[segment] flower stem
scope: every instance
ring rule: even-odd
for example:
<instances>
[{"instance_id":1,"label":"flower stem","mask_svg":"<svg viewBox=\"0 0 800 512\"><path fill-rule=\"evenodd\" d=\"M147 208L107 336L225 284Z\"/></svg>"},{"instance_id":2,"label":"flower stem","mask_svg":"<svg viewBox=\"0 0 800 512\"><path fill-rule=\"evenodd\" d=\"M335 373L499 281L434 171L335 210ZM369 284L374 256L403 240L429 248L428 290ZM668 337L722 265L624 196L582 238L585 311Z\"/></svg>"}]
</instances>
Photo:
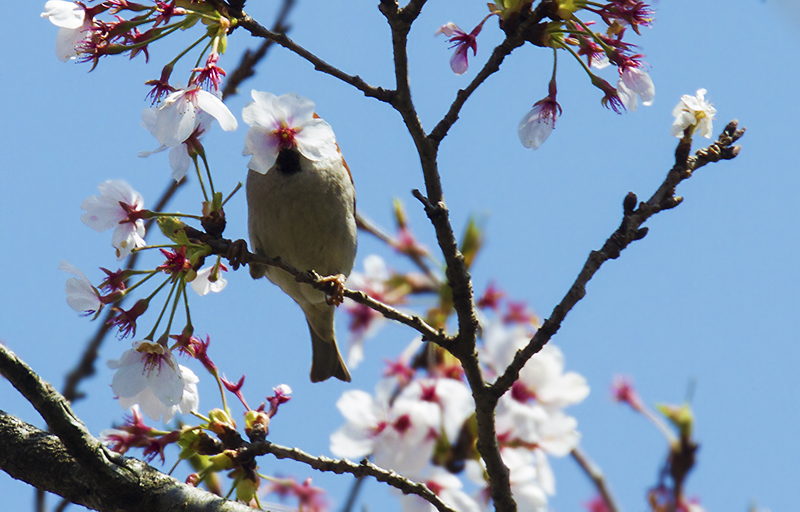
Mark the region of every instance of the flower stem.
<instances>
[{"instance_id":1,"label":"flower stem","mask_svg":"<svg viewBox=\"0 0 800 512\"><path fill-rule=\"evenodd\" d=\"M161 321L169 303L178 281L175 280L168 296L151 332L144 338L152 341L156 331ZM149 300L163 288L170 279L169 277L165 282L154 291L148 299Z\"/></svg>"},{"instance_id":2,"label":"flower stem","mask_svg":"<svg viewBox=\"0 0 800 512\"><path fill-rule=\"evenodd\" d=\"M212 178L210 169L208 165L207 160L204 152L200 154L200 155L205 167L209 182L210 190L211 188L212 198L215 194L215 190Z\"/></svg>"},{"instance_id":3,"label":"flower stem","mask_svg":"<svg viewBox=\"0 0 800 512\"><path fill-rule=\"evenodd\" d=\"M202 177L197 160L197 156L193 156L193 160L197 174L200 184L204 197L205 201L208 202L209 200L203 181Z\"/></svg>"},{"instance_id":4,"label":"flower stem","mask_svg":"<svg viewBox=\"0 0 800 512\"><path fill-rule=\"evenodd\" d=\"M242 186L242 182L238 182L235 188L231 192L223 201L221 205L221 206L225 207L224 206Z\"/></svg>"}]
</instances>

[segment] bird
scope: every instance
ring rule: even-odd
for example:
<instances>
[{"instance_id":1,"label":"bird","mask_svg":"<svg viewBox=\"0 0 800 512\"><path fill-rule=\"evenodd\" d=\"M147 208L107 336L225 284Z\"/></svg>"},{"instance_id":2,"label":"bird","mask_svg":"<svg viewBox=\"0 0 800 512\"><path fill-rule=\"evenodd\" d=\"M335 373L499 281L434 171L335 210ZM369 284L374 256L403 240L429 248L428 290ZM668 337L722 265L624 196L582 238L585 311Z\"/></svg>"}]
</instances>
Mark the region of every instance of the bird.
<instances>
[{"instance_id":1,"label":"bird","mask_svg":"<svg viewBox=\"0 0 800 512\"><path fill-rule=\"evenodd\" d=\"M333 283L340 295L346 278L353 268L357 246L355 190L351 172L343 157L330 126L315 113L313 102L293 94L278 96L253 90L254 102L245 107L243 117L251 126L246 139L244 154L252 154L246 184L249 235L251 246L257 255L280 259L301 271L313 270ZM310 377L312 382L321 382L333 377L350 383L351 377L337 346L334 323L335 300L306 283L298 283L292 275L277 267L250 263L250 275L255 279L265 277L278 286L300 306L305 315L311 336L313 356Z\"/></svg>"}]
</instances>

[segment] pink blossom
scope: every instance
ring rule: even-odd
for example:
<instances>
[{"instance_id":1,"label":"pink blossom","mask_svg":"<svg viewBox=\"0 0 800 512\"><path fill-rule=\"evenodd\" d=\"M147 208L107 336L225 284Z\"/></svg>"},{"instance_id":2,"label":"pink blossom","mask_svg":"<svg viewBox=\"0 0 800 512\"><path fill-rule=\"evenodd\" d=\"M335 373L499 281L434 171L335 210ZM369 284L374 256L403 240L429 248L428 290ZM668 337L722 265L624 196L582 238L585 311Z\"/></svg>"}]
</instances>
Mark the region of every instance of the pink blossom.
<instances>
[{"instance_id":1,"label":"pink blossom","mask_svg":"<svg viewBox=\"0 0 800 512\"><path fill-rule=\"evenodd\" d=\"M518 135L523 145L527 148L534 150L538 149L541 145L549 136L555 126L556 121L562 110L556 99L556 86L554 80L549 84L549 95L543 99L535 103L532 109L521 120L518 127Z\"/></svg>"},{"instance_id":2,"label":"pink blossom","mask_svg":"<svg viewBox=\"0 0 800 512\"><path fill-rule=\"evenodd\" d=\"M466 72L468 68L468 51L471 47L474 57L477 53L477 44L476 37L482 29L483 21L468 34L453 23L449 22L441 27L436 34L444 34L452 44L450 48L456 48L450 60L451 68L455 74L460 75Z\"/></svg>"}]
</instances>

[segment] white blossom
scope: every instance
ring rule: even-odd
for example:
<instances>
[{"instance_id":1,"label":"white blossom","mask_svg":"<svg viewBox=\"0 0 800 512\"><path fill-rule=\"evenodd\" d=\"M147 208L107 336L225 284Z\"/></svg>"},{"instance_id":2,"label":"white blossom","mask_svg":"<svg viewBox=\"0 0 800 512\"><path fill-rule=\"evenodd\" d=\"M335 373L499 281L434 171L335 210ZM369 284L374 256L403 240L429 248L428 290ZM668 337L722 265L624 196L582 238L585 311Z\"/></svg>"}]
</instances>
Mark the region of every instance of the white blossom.
<instances>
[{"instance_id":1,"label":"white blossom","mask_svg":"<svg viewBox=\"0 0 800 512\"><path fill-rule=\"evenodd\" d=\"M76 3L59 0L49 0L45 5L45 11L41 13L41 17L48 19L59 28L56 43L56 54L59 60L65 62L78 56L77 45L86 38L87 31L91 26L89 22L85 20L85 9Z\"/></svg>"},{"instance_id":2,"label":"white blossom","mask_svg":"<svg viewBox=\"0 0 800 512\"><path fill-rule=\"evenodd\" d=\"M636 66L627 66L621 72L619 81L617 87L618 94L626 109L632 112L636 110L638 105L637 95L641 100L644 106L648 106L652 104L655 96L655 90L653 82L650 76L642 67Z\"/></svg>"},{"instance_id":3,"label":"white blossom","mask_svg":"<svg viewBox=\"0 0 800 512\"><path fill-rule=\"evenodd\" d=\"M152 129L148 128L163 146L168 147L178 146L185 142L195 131L202 120L199 116L204 112L217 120L223 130L228 131L236 130L238 124L234 116L218 96L196 86L186 89L180 89L169 94L161 103L156 112L155 122Z\"/></svg>"},{"instance_id":4,"label":"white blossom","mask_svg":"<svg viewBox=\"0 0 800 512\"><path fill-rule=\"evenodd\" d=\"M312 161L318 161L340 157L333 130L328 123L314 116L315 105L310 99L299 97L294 93L277 96L270 93L252 90L251 95L254 101L245 106L242 112L243 120L251 127L246 136L244 155L253 155L247 167L264 175L273 165L281 148L293 147L306 158Z\"/></svg>"},{"instance_id":5,"label":"white blossom","mask_svg":"<svg viewBox=\"0 0 800 512\"><path fill-rule=\"evenodd\" d=\"M187 140L171 147L163 144L154 150L150 151L141 151L137 156L144 157L169 149L168 160L172 172L172 176L176 182L181 180L186 174L193 162L189 152L189 148ZM198 138L210 129L214 119L211 115L202 110L197 113L194 119L195 126L190 136L194 135ZM142 114L142 124L153 136L158 138L160 132L157 124L158 108L145 108Z\"/></svg>"},{"instance_id":6,"label":"white blossom","mask_svg":"<svg viewBox=\"0 0 800 512\"><path fill-rule=\"evenodd\" d=\"M385 322L385 317L373 309L345 297L345 307L352 317L350 328L351 337L348 349L347 364L351 369L357 367L364 357L363 341L374 335ZM386 281L391 277L384 259L374 253L366 257L363 262L365 272L353 271L347 279L346 287L363 292L376 300L386 303Z\"/></svg>"},{"instance_id":7,"label":"white blossom","mask_svg":"<svg viewBox=\"0 0 800 512\"><path fill-rule=\"evenodd\" d=\"M178 411L186 415L199 406L199 396L197 388L198 377L189 369L178 364L171 352L166 347L151 341L135 341L132 348L123 353L120 359L108 361L108 366L116 371L112 380L112 389L119 400L120 405L126 410L137 403L147 416L156 421L163 417L163 422L169 422Z\"/></svg>"},{"instance_id":8,"label":"white blossom","mask_svg":"<svg viewBox=\"0 0 800 512\"><path fill-rule=\"evenodd\" d=\"M75 311L90 314L100 311L103 307L98 290L94 287L84 273L66 261L62 261L59 266L60 270L64 271L77 276L73 278L68 278L66 284L67 302Z\"/></svg>"},{"instance_id":9,"label":"white blossom","mask_svg":"<svg viewBox=\"0 0 800 512\"><path fill-rule=\"evenodd\" d=\"M397 398L398 400L402 399L432 402L441 408L442 428L446 434L449 442L454 443L458 437L464 423L475 411L474 401L470 390L462 381L449 378L438 378L434 379L418 379L413 381L401 391Z\"/></svg>"},{"instance_id":10,"label":"white blossom","mask_svg":"<svg viewBox=\"0 0 800 512\"><path fill-rule=\"evenodd\" d=\"M561 111L561 106L552 98L548 97L536 103L533 107L521 120L518 126L518 135L522 144L527 148L534 150L538 149L541 145L549 136L554 129L557 118Z\"/></svg>"},{"instance_id":11,"label":"white blossom","mask_svg":"<svg viewBox=\"0 0 800 512\"><path fill-rule=\"evenodd\" d=\"M81 206L86 212L81 216L81 220L89 227L101 232L113 227L112 244L116 249L118 259L122 259L128 255L132 249L142 247L146 245L144 240L145 230L143 219L135 216L135 212L142 211L144 202L142 196L123 180L109 180L97 186L101 196L91 196L82 202Z\"/></svg>"},{"instance_id":12,"label":"white blossom","mask_svg":"<svg viewBox=\"0 0 800 512\"><path fill-rule=\"evenodd\" d=\"M416 474L422 471L430 459L441 422L439 406L431 402L403 399L397 399L389 406L389 396L385 389L379 389L375 397L361 390L351 390L344 393L337 402L337 407L348 422L331 435L331 452L337 456L357 460L372 454L376 465L407 474Z\"/></svg>"},{"instance_id":13,"label":"white blossom","mask_svg":"<svg viewBox=\"0 0 800 512\"><path fill-rule=\"evenodd\" d=\"M191 281L191 285L194 291L201 296L204 296L211 292L219 293L227 286L227 280L222 277L222 268L217 268L216 277L214 281L211 280L212 271L217 265L211 265L213 266L206 267L198 271L194 280Z\"/></svg>"},{"instance_id":14,"label":"white blossom","mask_svg":"<svg viewBox=\"0 0 800 512\"><path fill-rule=\"evenodd\" d=\"M675 119L671 129L672 136L683 137L684 130L690 126L695 126L693 132L710 139L713 129L712 122L716 113L716 110L713 105L705 100L706 89L699 89L695 96L687 95L683 95L680 102L676 106L673 111L673 115Z\"/></svg>"}]
</instances>

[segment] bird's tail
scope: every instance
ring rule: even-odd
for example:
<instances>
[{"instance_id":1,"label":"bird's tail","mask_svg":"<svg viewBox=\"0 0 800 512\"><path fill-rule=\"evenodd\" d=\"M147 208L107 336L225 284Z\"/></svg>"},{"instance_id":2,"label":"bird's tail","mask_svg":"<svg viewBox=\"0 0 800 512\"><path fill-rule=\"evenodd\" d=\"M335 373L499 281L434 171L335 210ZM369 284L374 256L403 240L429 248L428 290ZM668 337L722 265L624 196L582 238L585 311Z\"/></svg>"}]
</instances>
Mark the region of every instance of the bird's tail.
<instances>
[{"instance_id":1,"label":"bird's tail","mask_svg":"<svg viewBox=\"0 0 800 512\"><path fill-rule=\"evenodd\" d=\"M350 382L350 373L345 365L336 342L336 337L333 331L333 306L323 305L324 309L318 310L311 314L306 309L306 319L308 323L308 329L311 333L311 349L313 353L311 360L311 382L321 382L333 377L345 382ZM327 332L318 333L315 325L322 331Z\"/></svg>"},{"instance_id":2,"label":"bird's tail","mask_svg":"<svg viewBox=\"0 0 800 512\"><path fill-rule=\"evenodd\" d=\"M310 375L312 382L319 382L324 381L331 377L335 377L340 380L346 382L351 382L351 377L338 349L335 337L328 341L319 336L309 322L309 328L312 341L312 365Z\"/></svg>"}]
</instances>

